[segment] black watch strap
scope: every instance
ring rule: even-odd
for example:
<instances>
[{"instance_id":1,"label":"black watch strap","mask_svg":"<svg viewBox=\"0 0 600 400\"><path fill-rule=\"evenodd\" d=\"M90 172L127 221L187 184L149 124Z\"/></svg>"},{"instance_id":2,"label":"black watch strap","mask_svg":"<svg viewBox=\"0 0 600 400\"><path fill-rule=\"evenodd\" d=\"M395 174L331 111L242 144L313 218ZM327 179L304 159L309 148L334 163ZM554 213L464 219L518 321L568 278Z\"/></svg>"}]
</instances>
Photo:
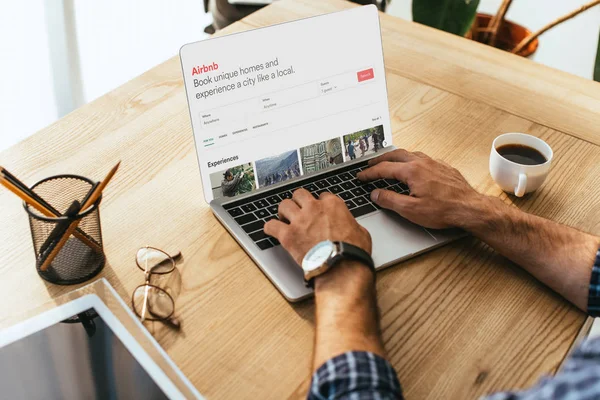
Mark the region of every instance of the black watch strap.
<instances>
[{"instance_id":1,"label":"black watch strap","mask_svg":"<svg viewBox=\"0 0 600 400\"><path fill-rule=\"evenodd\" d=\"M369 253L358 247L348 243L339 241L335 241L337 242L333 242L339 249L339 253L333 258L329 262L329 267L331 268L342 260L351 260L360 262L365 265L369 267L375 277L375 268L373 260ZM305 285L310 288L314 288L314 278L311 279L305 282Z\"/></svg>"},{"instance_id":2,"label":"black watch strap","mask_svg":"<svg viewBox=\"0 0 600 400\"><path fill-rule=\"evenodd\" d=\"M341 255L340 259L347 259L351 260L358 261L368 266L373 273L375 273L375 268L373 260L369 253L358 247L348 243L344 242L335 242L339 247Z\"/></svg>"}]
</instances>

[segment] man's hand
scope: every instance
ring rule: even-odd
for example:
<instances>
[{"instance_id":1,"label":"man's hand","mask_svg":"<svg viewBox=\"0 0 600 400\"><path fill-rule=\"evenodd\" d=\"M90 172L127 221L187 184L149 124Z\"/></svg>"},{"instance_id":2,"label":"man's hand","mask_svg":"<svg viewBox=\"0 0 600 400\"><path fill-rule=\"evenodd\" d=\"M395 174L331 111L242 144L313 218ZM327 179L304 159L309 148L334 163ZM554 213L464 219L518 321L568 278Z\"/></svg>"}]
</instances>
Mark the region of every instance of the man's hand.
<instances>
[{"instance_id":1,"label":"man's hand","mask_svg":"<svg viewBox=\"0 0 600 400\"><path fill-rule=\"evenodd\" d=\"M267 222L264 227L265 233L278 239L283 247L289 252L296 262L300 265L306 253L319 242L326 240L347 242L361 248L370 254L372 246L370 235L367 230L358 224L341 199L330 193L323 193L317 201L306 189L298 189L293 194L292 199L284 199L279 206L279 220L273 219Z\"/></svg>"},{"instance_id":2,"label":"man's hand","mask_svg":"<svg viewBox=\"0 0 600 400\"><path fill-rule=\"evenodd\" d=\"M411 221L425 227L439 229L453 227L462 227L465 216L468 212L469 208L478 203L482 196L471 187L459 171L442 162L434 160L422 153L418 152L413 153L402 149L398 149L384 154L369 161L369 168L357 174L358 180L369 181L383 178L399 180L407 184L411 192L410 196L400 194L387 190L376 189L371 194L371 199L381 207L392 210Z\"/></svg>"},{"instance_id":3,"label":"man's hand","mask_svg":"<svg viewBox=\"0 0 600 400\"><path fill-rule=\"evenodd\" d=\"M315 278L316 335L313 365L315 370L327 360L348 351L367 351L385 357L379 326L375 294L374 276L368 267L354 261L344 260L327 272ZM358 224L341 199L330 193L323 193L317 201L306 189L298 189L293 194L292 199L283 200L279 206L279 220L272 219L265 224L264 233L276 237L299 265L306 253L318 243L325 240L342 241L355 245L370 253L372 249L371 237L367 230Z\"/></svg>"},{"instance_id":4,"label":"man's hand","mask_svg":"<svg viewBox=\"0 0 600 400\"><path fill-rule=\"evenodd\" d=\"M599 238L521 211L517 208L506 205L499 199L478 194L457 170L442 162L435 161L420 152L411 153L405 150L395 150L370 161L371 167L358 174L358 178L366 181L382 178L395 179L405 182L411 190L411 196L402 195L386 190L374 190L370 197L380 206L394 211L413 222L431 228L459 227L474 235L514 262L584 311L587 309L588 286L590 281L591 270L599 244Z\"/></svg>"}]
</instances>

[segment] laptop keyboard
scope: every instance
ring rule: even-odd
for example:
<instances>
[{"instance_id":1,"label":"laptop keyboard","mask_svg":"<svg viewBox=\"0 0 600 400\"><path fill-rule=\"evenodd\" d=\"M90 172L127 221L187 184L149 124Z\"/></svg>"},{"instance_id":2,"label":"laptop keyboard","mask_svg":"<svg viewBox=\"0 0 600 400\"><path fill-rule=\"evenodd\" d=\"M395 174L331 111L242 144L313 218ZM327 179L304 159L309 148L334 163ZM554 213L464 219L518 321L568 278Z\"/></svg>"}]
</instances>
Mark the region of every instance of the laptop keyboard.
<instances>
[{"instance_id":1,"label":"laptop keyboard","mask_svg":"<svg viewBox=\"0 0 600 400\"><path fill-rule=\"evenodd\" d=\"M264 224L271 219L278 218L278 206L281 201L291 198L293 191L302 187L309 191L317 198L322 192L330 192L341 198L355 218L374 212L381 208L370 200L370 192L377 188L391 190L404 195L410 194L408 186L395 180L383 179L366 183L359 181L356 177L357 173L368 167L366 161L332 171L328 173L304 179L282 187L224 205L225 209L251 238L262 251L280 244L276 239L265 234L263 230Z\"/></svg>"}]
</instances>

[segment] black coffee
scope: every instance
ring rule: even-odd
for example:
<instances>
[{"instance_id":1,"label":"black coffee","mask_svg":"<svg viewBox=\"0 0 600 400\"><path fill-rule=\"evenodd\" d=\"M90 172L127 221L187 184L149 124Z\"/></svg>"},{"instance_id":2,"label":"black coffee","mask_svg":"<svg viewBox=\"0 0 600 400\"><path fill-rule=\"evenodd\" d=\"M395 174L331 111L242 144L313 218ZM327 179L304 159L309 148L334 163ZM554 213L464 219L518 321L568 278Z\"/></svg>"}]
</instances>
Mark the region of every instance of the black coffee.
<instances>
[{"instance_id":1,"label":"black coffee","mask_svg":"<svg viewBox=\"0 0 600 400\"><path fill-rule=\"evenodd\" d=\"M499 154L506 159L519 164L526 165L538 165L547 162L547 160L544 155L537 150L531 147L525 145L517 144L509 144L498 147L496 150Z\"/></svg>"}]
</instances>

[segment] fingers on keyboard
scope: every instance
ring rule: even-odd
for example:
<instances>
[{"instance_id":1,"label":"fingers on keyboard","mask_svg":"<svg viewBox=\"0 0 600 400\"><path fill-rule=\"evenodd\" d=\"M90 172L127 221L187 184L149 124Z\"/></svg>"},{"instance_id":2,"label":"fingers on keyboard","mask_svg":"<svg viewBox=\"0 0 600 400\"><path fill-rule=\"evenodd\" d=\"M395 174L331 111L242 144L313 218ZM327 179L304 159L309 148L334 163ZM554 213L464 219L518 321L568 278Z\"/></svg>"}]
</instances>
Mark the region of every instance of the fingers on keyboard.
<instances>
[{"instance_id":1,"label":"fingers on keyboard","mask_svg":"<svg viewBox=\"0 0 600 400\"><path fill-rule=\"evenodd\" d=\"M380 179L369 182L364 182L357 179L357 173L368 163L366 162L350 167L344 171L332 171L330 175L310 179L306 182L299 181L264 194L262 198L254 197L241 205L239 201L223 206L229 214L244 230L261 250L265 250L280 245L276 239L265 234L263 228L265 223L272 219L277 219L279 204L286 199L292 199L294 190L303 187L314 197L318 199L322 193L331 193L341 198L355 218L377 211L380 207L370 201L370 193L377 188L391 190L397 193L409 194L408 187L403 183L389 179Z\"/></svg>"}]
</instances>

